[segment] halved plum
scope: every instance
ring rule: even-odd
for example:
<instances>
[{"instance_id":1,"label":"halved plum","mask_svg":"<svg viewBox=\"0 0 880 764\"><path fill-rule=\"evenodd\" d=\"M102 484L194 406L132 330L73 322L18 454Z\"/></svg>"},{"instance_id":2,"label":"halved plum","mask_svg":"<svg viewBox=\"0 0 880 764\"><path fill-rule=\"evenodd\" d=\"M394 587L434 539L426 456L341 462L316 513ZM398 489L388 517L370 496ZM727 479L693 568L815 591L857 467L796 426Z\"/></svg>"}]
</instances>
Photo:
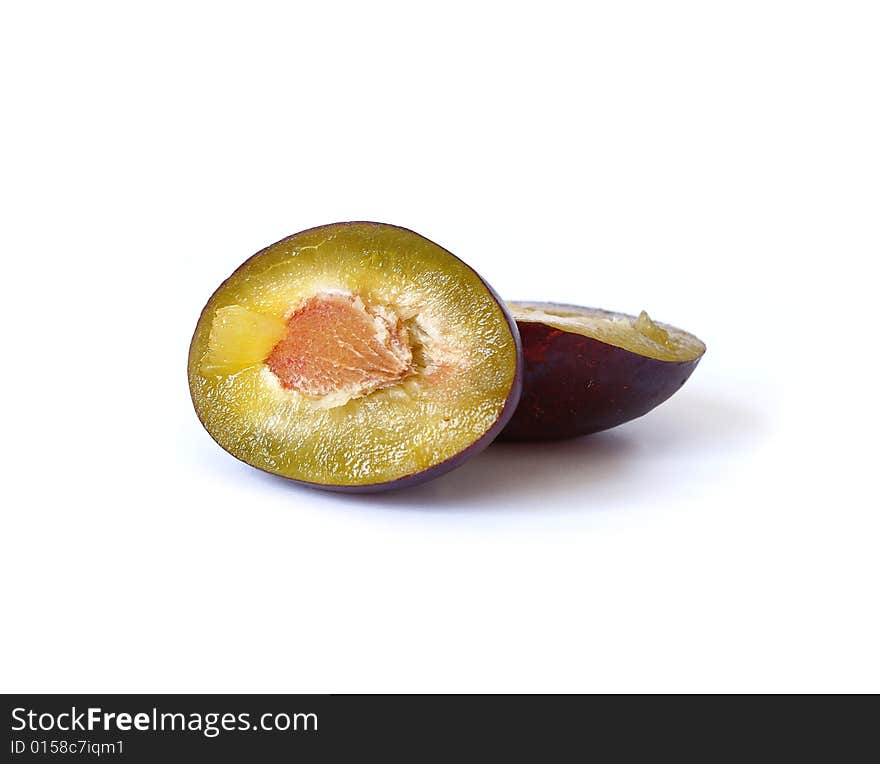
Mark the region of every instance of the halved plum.
<instances>
[{"instance_id":1,"label":"halved plum","mask_svg":"<svg viewBox=\"0 0 880 764\"><path fill-rule=\"evenodd\" d=\"M489 445L512 416L521 392L522 358L516 326L500 299L475 271L442 247L407 229L380 223L350 222L309 229L269 246L246 261L217 289L201 314L190 346L188 372L191 395L199 419L218 444L234 456L255 467L314 487L351 492L375 491L417 483L441 475Z\"/></svg>"},{"instance_id":2,"label":"halved plum","mask_svg":"<svg viewBox=\"0 0 880 764\"><path fill-rule=\"evenodd\" d=\"M549 303L507 302L519 328L525 361L524 387L518 408L500 437L509 440L551 440L575 437L608 429L643 415L667 399L684 384L705 352L705 345L694 336L671 326L654 322L644 311L637 317L598 309Z\"/></svg>"}]
</instances>

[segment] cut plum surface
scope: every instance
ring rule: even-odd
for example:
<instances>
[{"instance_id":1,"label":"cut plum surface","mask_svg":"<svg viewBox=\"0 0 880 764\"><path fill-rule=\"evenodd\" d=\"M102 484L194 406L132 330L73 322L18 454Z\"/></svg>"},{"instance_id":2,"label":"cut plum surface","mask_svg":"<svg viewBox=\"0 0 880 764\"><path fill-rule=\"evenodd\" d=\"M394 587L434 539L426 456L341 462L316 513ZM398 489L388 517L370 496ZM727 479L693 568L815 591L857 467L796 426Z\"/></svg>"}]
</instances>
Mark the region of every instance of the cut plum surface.
<instances>
[{"instance_id":1,"label":"cut plum surface","mask_svg":"<svg viewBox=\"0 0 880 764\"><path fill-rule=\"evenodd\" d=\"M411 231L379 223L338 223L301 232L270 246L249 259L216 290L201 315L190 347L188 375L195 410L208 432L225 450L254 467L317 487L353 491L376 490L419 482L447 471L487 446L513 414L521 387L521 352L515 323L490 287L466 264L436 244Z\"/></svg>"},{"instance_id":2,"label":"cut plum surface","mask_svg":"<svg viewBox=\"0 0 880 764\"><path fill-rule=\"evenodd\" d=\"M521 302L509 302L508 307L517 322L541 323L565 332L575 333L646 357L664 361L685 362L697 359L705 352L705 345L694 336L677 328L652 321L645 310L636 316L600 309L549 303Z\"/></svg>"},{"instance_id":3,"label":"cut plum surface","mask_svg":"<svg viewBox=\"0 0 880 764\"><path fill-rule=\"evenodd\" d=\"M503 438L513 440L552 440L579 436L611 428L643 415L667 399L685 383L705 352L705 345L693 335L671 326L655 322L644 311L638 316L585 307L531 302L509 302L508 306L519 328L525 361L524 389L517 410L502 434Z\"/></svg>"}]
</instances>

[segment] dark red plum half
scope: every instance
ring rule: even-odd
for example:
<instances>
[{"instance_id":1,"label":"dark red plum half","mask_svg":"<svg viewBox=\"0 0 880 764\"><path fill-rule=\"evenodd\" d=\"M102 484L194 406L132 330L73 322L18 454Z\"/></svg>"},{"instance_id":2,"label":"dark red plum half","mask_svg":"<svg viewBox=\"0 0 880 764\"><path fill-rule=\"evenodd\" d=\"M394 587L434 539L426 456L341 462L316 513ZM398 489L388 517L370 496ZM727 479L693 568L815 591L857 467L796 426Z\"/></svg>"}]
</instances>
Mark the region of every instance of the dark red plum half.
<instances>
[{"instance_id":1,"label":"dark red plum half","mask_svg":"<svg viewBox=\"0 0 880 764\"><path fill-rule=\"evenodd\" d=\"M522 357L516 325L500 299L472 268L438 245L409 230L381 223L347 222L313 228L284 239L252 256L217 289L201 314L190 347L188 369L191 396L200 421L222 449L256 468L314 487L347 492L368 492L417 484L447 472L488 446L512 417L522 389Z\"/></svg>"},{"instance_id":2,"label":"dark red plum half","mask_svg":"<svg viewBox=\"0 0 880 764\"><path fill-rule=\"evenodd\" d=\"M523 392L517 410L500 437L506 440L552 440L576 437L612 428L645 414L666 400L684 385L705 352L705 345L694 336L673 327L652 321L644 311L639 317L597 309L549 303L509 302L508 306L519 327L525 363Z\"/></svg>"}]
</instances>

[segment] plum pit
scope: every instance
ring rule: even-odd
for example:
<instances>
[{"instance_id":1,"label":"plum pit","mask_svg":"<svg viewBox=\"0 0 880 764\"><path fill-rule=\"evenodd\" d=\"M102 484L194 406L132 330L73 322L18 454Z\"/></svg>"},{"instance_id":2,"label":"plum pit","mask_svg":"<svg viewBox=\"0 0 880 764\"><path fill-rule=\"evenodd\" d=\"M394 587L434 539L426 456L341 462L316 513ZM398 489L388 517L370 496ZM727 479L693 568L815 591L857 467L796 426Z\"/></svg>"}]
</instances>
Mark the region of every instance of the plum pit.
<instances>
[{"instance_id":1,"label":"plum pit","mask_svg":"<svg viewBox=\"0 0 880 764\"><path fill-rule=\"evenodd\" d=\"M360 297L350 294L325 293L313 296L304 302L286 321L286 335L273 347L265 362L284 388L318 398L330 396L330 402L341 403L399 383L413 372L413 355L406 326L392 310L383 306L368 306Z\"/></svg>"}]
</instances>

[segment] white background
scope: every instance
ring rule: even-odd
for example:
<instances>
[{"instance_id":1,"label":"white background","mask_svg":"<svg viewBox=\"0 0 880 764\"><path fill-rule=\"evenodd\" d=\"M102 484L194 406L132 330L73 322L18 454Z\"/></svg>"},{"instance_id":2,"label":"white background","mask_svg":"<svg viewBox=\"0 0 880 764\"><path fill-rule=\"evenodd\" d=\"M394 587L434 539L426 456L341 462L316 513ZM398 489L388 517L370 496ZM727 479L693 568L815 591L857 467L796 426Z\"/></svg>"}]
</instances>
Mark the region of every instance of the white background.
<instances>
[{"instance_id":1,"label":"white background","mask_svg":"<svg viewBox=\"0 0 880 764\"><path fill-rule=\"evenodd\" d=\"M0 674L3 691L878 691L877 273L880 244L880 19L874 2L456 3L5 3L0 20L4 487L2 515ZM710 350L678 396L643 419L590 439L539 446L494 446L458 471L412 491L350 498L292 486L240 464L214 445L191 411L185 372L188 343L201 306L221 280L255 250L299 229L349 218L379 220L413 228L463 257L507 297L571 302L650 314L699 334Z\"/></svg>"}]
</instances>

